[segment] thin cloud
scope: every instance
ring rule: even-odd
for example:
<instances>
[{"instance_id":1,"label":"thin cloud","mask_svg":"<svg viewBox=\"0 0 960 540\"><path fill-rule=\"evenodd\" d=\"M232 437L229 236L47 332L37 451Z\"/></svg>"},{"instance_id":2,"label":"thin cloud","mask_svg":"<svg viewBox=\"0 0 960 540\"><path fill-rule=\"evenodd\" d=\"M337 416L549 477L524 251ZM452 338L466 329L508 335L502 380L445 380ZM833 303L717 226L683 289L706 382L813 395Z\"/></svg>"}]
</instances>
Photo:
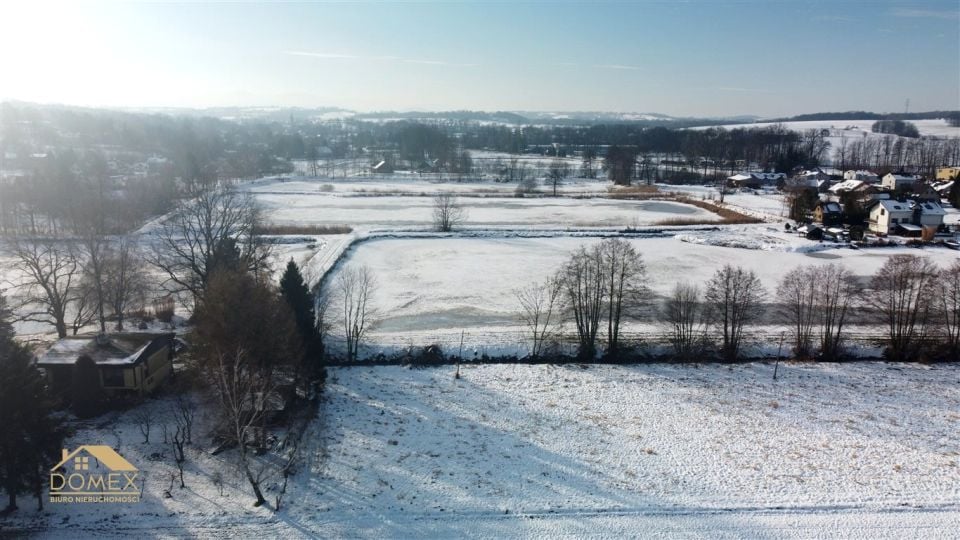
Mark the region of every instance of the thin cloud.
<instances>
[{"instance_id":1,"label":"thin cloud","mask_svg":"<svg viewBox=\"0 0 960 540\"><path fill-rule=\"evenodd\" d=\"M440 60L405 58L394 56L362 56L349 54L302 51L283 51L283 54L295 56L309 57L323 59L346 60L375 61L388 61L412 64L443 66L468 67L474 67L478 65L474 63L461 63L449 62Z\"/></svg>"},{"instance_id":2,"label":"thin cloud","mask_svg":"<svg viewBox=\"0 0 960 540\"><path fill-rule=\"evenodd\" d=\"M735 87L724 86L720 87L713 87L714 90L733 92L762 93L772 93L773 91L766 89L757 88Z\"/></svg>"},{"instance_id":3,"label":"thin cloud","mask_svg":"<svg viewBox=\"0 0 960 540\"><path fill-rule=\"evenodd\" d=\"M637 66L618 64L597 64L599 65L594 65L594 67L606 69L623 70L641 70L642 68Z\"/></svg>"},{"instance_id":4,"label":"thin cloud","mask_svg":"<svg viewBox=\"0 0 960 540\"><path fill-rule=\"evenodd\" d=\"M960 19L960 11L946 11L906 8L897 8L892 11L891 14L896 17L907 18L932 18L956 21Z\"/></svg>"}]
</instances>

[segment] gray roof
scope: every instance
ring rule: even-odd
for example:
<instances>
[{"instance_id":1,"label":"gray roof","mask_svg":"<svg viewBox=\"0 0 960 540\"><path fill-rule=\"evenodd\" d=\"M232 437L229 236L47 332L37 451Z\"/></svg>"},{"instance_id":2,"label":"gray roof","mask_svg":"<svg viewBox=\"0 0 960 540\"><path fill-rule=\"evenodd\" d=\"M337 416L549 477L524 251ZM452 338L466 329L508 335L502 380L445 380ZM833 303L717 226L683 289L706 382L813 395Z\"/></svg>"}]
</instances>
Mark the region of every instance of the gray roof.
<instances>
[{"instance_id":1,"label":"gray roof","mask_svg":"<svg viewBox=\"0 0 960 540\"><path fill-rule=\"evenodd\" d=\"M131 333L110 335L103 340L98 340L97 336L80 336L64 338L56 343L38 358L37 366L72 365L82 356L90 357L97 365L132 365L138 362L148 349L154 350L171 338L169 334L157 334Z\"/></svg>"}]
</instances>

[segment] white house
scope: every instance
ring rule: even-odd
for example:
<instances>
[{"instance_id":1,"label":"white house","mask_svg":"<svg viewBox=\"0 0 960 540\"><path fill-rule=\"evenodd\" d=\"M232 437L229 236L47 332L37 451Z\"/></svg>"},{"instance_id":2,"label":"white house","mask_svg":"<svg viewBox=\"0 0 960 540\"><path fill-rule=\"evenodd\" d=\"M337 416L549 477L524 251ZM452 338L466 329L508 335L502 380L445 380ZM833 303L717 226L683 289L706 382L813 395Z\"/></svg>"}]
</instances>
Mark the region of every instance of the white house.
<instances>
[{"instance_id":1,"label":"white house","mask_svg":"<svg viewBox=\"0 0 960 540\"><path fill-rule=\"evenodd\" d=\"M872 232L880 234L892 234L896 232L899 225L904 224L911 224L913 213L910 203L891 200L879 200L874 204L869 213L869 228Z\"/></svg>"},{"instance_id":2,"label":"white house","mask_svg":"<svg viewBox=\"0 0 960 540\"><path fill-rule=\"evenodd\" d=\"M897 190L911 187L918 179L918 177L911 175L905 175L889 173L882 178L882 187L892 190Z\"/></svg>"},{"instance_id":3,"label":"white house","mask_svg":"<svg viewBox=\"0 0 960 540\"><path fill-rule=\"evenodd\" d=\"M754 172L750 173L741 173L728 177L728 182L739 187L753 187L758 188L764 186L777 185L778 181L786 179L786 175L782 173L761 173Z\"/></svg>"},{"instance_id":4,"label":"white house","mask_svg":"<svg viewBox=\"0 0 960 540\"><path fill-rule=\"evenodd\" d=\"M939 203L930 201L912 201L902 202L888 199L876 201L869 214L869 227L872 232L883 234L890 234L899 233L901 228L904 232L918 234L928 228L938 229L943 223L946 212Z\"/></svg>"},{"instance_id":5,"label":"white house","mask_svg":"<svg viewBox=\"0 0 960 540\"><path fill-rule=\"evenodd\" d=\"M857 180L869 183L874 183L879 182L880 178L877 174L867 170L848 170L843 173L844 180Z\"/></svg>"}]
</instances>

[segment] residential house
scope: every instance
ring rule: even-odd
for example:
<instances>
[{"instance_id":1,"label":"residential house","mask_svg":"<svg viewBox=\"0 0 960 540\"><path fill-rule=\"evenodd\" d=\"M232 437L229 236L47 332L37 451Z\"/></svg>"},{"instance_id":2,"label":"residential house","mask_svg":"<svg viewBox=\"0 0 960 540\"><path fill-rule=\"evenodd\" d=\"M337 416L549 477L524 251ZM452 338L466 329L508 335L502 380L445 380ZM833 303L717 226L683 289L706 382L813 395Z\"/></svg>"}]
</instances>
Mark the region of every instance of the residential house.
<instances>
[{"instance_id":1,"label":"residential house","mask_svg":"<svg viewBox=\"0 0 960 540\"><path fill-rule=\"evenodd\" d=\"M936 180L941 181L949 181L956 180L960 179L960 167L956 166L951 167L941 167L936 170Z\"/></svg>"},{"instance_id":2,"label":"residential house","mask_svg":"<svg viewBox=\"0 0 960 540\"><path fill-rule=\"evenodd\" d=\"M45 370L54 392L61 396L72 396L74 379L80 370L93 368L101 390L108 396L127 394L143 395L154 391L172 374L175 340L173 334L126 333L110 335L68 337L57 342L36 361L37 366Z\"/></svg>"},{"instance_id":3,"label":"residential house","mask_svg":"<svg viewBox=\"0 0 960 540\"><path fill-rule=\"evenodd\" d=\"M843 177L844 180L856 180L868 183L876 183L880 181L879 176L871 171L865 170L849 170L844 172Z\"/></svg>"},{"instance_id":4,"label":"residential house","mask_svg":"<svg viewBox=\"0 0 960 540\"><path fill-rule=\"evenodd\" d=\"M870 231L880 235L894 234L898 231L898 227L903 223L910 224L913 217L913 212L910 203L887 199L875 201L869 212L869 217L868 221Z\"/></svg>"},{"instance_id":5,"label":"residential house","mask_svg":"<svg viewBox=\"0 0 960 540\"><path fill-rule=\"evenodd\" d=\"M877 200L871 208L869 214L869 227L871 231L880 234L900 234L910 236L919 236L926 230L935 232L943 223L946 212L939 203L932 201L913 201Z\"/></svg>"},{"instance_id":6,"label":"residential house","mask_svg":"<svg viewBox=\"0 0 960 540\"><path fill-rule=\"evenodd\" d=\"M749 173L740 173L736 175L728 177L728 183L737 187L747 187L757 189L766 186L773 186L786 179L786 175L782 173L762 173L753 172Z\"/></svg>"},{"instance_id":7,"label":"residential house","mask_svg":"<svg viewBox=\"0 0 960 540\"><path fill-rule=\"evenodd\" d=\"M889 173L883 177L881 186L889 190L895 191L912 188L913 184L919 180L919 178L913 175Z\"/></svg>"},{"instance_id":8,"label":"residential house","mask_svg":"<svg viewBox=\"0 0 960 540\"><path fill-rule=\"evenodd\" d=\"M813 212L815 222L821 223L826 227L842 225L843 221L843 214L842 209L839 203L834 201L827 201L819 200L816 205Z\"/></svg>"}]
</instances>

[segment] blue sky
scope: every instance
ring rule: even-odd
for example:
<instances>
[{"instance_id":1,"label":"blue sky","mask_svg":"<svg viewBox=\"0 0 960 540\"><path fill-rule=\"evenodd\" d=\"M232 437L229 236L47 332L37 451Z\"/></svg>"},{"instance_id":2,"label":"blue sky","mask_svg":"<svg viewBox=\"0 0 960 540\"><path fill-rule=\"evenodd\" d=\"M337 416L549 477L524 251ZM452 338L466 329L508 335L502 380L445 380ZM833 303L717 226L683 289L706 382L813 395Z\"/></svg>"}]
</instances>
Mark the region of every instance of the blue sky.
<instances>
[{"instance_id":1,"label":"blue sky","mask_svg":"<svg viewBox=\"0 0 960 540\"><path fill-rule=\"evenodd\" d=\"M5 3L0 7L2 71L0 98L99 106L169 106L200 107L224 105L335 106L361 110L586 110L656 112L682 116L760 115L771 116L830 110L902 111L907 98L913 110L960 109L960 2L725 2L543 3L383 3L369 4L285 3L223 4L185 3Z\"/></svg>"}]
</instances>

